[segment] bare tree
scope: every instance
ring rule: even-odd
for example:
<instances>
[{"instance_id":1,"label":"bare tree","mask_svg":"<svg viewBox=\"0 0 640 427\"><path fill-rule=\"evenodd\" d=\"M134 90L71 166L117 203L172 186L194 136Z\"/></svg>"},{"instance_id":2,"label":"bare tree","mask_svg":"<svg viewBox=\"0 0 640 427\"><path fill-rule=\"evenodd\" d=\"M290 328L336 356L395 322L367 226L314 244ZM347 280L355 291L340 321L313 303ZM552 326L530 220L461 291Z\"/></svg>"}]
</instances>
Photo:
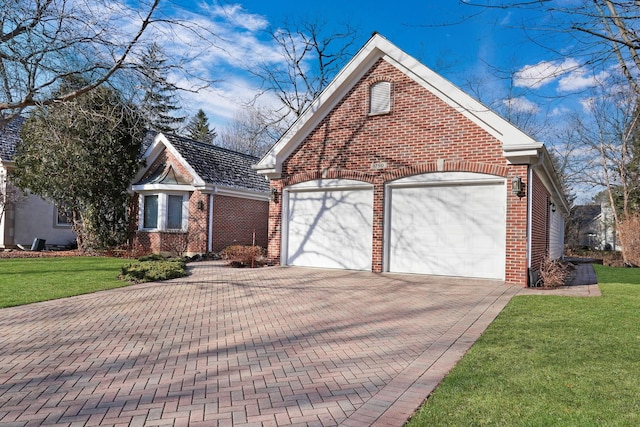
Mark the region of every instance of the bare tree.
<instances>
[{"instance_id":1,"label":"bare tree","mask_svg":"<svg viewBox=\"0 0 640 427\"><path fill-rule=\"evenodd\" d=\"M638 196L640 189L640 107L635 91L626 85L616 87L602 87L599 94L589 99L585 104L584 112L574 116L573 127L579 149L570 165L579 168L582 182L604 190L612 210L615 228L621 230L620 225L638 211ZM623 259L628 260L627 249L624 244L625 237L620 232L620 238L623 243Z\"/></svg>"},{"instance_id":2,"label":"bare tree","mask_svg":"<svg viewBox=\"0 0 640 427\"><path fill-rule=\"evenodd\" d=\"M317 21L297 22L285 21L284 26L270 31L270 36L283 57L281 62L267 62L251 67L250 71L262 81L262 92L257 95L256 100L263 94L268 93L276 96L281 104L267 119L271 126L285 127L302 114L352 56L358 33L347 24L339 32L330 32L325 24Z\"/></svg>"},{"instance_id":3,"label":"bare tree","mask_svg":"<svg viewBox=\"0 0 640 427\"><path fill-rule=\"evenodd\" d=\"M215 141L215 144L224 148L258 157L263 155L278 138L269 133L273 130L269 125L268 122L259 109L251 108L247 108L236 112L233 118L225 127Z\"/></svg>"},{"instance_id":4,"label":"bare tree","mask_svg":"<svg viewBox=\"0 0 640 427\"><path fill-rule=\"evenodd\" d=\"M27 107L70 100L99 86L125 65L145 31L152 22L159 0L138 0L130 8L123 3L106 0L97 0L90 2L67 0L5 0L0 11L0 115L0 123L6 123ZM85 86L64 93L54 93L54 89L60 87L60 79L80 76L87 81ZM132 25L136 28L131 32L124 30Z\"/></svg>"}]
</instances>

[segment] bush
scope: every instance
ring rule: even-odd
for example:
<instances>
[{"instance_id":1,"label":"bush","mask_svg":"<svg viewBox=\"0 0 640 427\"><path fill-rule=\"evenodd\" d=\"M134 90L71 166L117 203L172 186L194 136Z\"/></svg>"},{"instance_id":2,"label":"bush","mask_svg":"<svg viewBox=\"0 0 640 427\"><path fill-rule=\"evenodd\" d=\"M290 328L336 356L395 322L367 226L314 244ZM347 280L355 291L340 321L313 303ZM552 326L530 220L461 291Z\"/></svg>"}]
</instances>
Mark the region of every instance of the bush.
<instances>
[{"instance_id":1,"label":"bush","mask_svg":"<svg viewBox=\"0 0 640 427\"><path fill-rule=\"evenodd\" d=\"M250 246L234 245L226 248L220 253L221 259L228 261L231 266L236 267L249 267L253 266L256 267L265 265L266 261L266 252L263 248L256 246Z\"/></svg>"},{"instance_id":2,"label":"bush","mask_svg":"<svg viewBox=\"0 0 640 427\"><path fill-rule=\"evenodd\" d=\"M185 261L181 259L167 259L158 255L150 255L141 258L137 261L124 265L121 269L120 279L136 283L155 281L159 281L177 278L187 276L186 265Z\"/></svg>"},{"instance_id":3,"label":"bush","mask_svg":"<svg viewBox=\"0 0 640 427\"><path fill-rule=\"evenodd\" d=\"M571 268L568 264L564 263L557 259L552 259L547 255L542 262L539 271L539 276L543 287L548 288L556 288L565 285L568 278L571 272Z\"/></svg>"},{"instance_id":4,"label":"bush","mask_svg":"<svg viewBox=\"0 0 640 427\"><path fill-rule=\"evenodd\" d=\"M640 266L640 213L635 213L626 217L618 226L618 233L621 245L624 249L625 262L626 262L628 266L633 266L637 267Z\"/></svg>"}]
</instances>

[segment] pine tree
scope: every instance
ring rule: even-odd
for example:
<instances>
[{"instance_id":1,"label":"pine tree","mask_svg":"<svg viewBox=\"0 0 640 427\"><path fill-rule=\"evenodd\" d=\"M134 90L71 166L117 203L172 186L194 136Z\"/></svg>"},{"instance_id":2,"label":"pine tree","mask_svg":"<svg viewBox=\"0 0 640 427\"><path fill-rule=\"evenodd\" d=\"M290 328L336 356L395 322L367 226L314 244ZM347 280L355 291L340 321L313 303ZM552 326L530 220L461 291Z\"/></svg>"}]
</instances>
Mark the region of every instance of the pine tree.
<instances>
[{"instance_id":1,"label":"pine tree","mask_svg":"<svg viewBox=\"0 0 640 427\"><path fill-rule=\"evenodd\" d=\"M185 130L188 137L197 141L209 143L213 143L213 141L217 135L215 128L210 130L208 119L205 112L201 109L199 109L195 116L193 116L187 124Z\"/></svg>"},{"instance_id":2,"label":"pine tree","mask_svg":"<svg viewBox=\"0 0 640 427\"><path fill-rule=\"evenodd\" d=\"M145 77L142 83L142 89L144 94L141 103L141 110L146 122L147 128L161 132L170 133L174 133L179 126L184 122L185 117L173 115L181 109L177 105L176 94L176 87L168 81L167 77L168 71L167 61L162 51L162 48L154 42L147 50L142 59L142 73Z\"/></svg>"}]
</instances>

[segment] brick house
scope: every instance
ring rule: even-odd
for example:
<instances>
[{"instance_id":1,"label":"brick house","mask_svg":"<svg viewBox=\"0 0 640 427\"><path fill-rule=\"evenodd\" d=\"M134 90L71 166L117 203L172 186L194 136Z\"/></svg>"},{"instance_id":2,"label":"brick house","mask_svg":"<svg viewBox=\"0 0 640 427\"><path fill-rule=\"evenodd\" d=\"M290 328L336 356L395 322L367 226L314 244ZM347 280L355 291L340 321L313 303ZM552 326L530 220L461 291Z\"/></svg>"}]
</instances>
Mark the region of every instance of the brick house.
<instances>
[{"instance_id":1,"label":"brick house","mask_svg":"<svg viewBox=\"0 0 640 427\"><path fill-rule=\"evenodd\" d=\"M132 186L135 235L133 240L134 248L141 252L194 254L220 251L231 244L251 245L255 241L255 245L267 247L268 205L269 187L265 178L257 174L251 167L258 159L254 157L179 136L160 134L152 135L145 153L146 166L139 171Z\"/></svg>"},{"instance_id":2,"label":"brick house","mask_svg":"<svg viewBox=\"0 0 640 427\"><path fill-rule=\"evenodd\" d=\"M564 218L568 213L568 206L546 148L379 35L375 34L254 168L269 179L273 198L269 210L269 259L276 264L495 279L522 286L527 286L530 271L536 271L547 252L554 258L562 257Z\"/></svg>"}]
</instances>

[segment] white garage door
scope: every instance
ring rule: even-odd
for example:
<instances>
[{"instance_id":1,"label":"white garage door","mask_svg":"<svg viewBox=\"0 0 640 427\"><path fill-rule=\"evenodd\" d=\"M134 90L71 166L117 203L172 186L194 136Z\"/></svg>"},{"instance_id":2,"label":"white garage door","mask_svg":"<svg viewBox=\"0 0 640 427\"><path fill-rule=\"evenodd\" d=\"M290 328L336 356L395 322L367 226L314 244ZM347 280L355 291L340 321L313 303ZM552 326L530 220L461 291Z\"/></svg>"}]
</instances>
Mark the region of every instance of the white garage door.
<instances>
[{"instance_id":1,"label":"white garage door","mask_svg":"<svg viewBox=\"0 0 640 427\"><path fill-rule=\"evenodd\" d=\"M287 265L363 270L371 270L372 236L372 210L373 192L372 185L352 180L319 180L295 185L286 189L283 203L286 203L286 210L283 215L283 260Z\"/></svg>"},{"instance_id":2,"label":"white garage door","mask_svg":"<svg viewBox=\"0 0 640 427\"><path fill-rule=\"evenodd\" d=\"M386 252L388 271L398 272L498 279L504 279L505 273L506 192L504 179L486 175L467 173L436 173L407 178L390 184L387 189L387 201L388 227Z\"/></svg>"}]
</instances>

